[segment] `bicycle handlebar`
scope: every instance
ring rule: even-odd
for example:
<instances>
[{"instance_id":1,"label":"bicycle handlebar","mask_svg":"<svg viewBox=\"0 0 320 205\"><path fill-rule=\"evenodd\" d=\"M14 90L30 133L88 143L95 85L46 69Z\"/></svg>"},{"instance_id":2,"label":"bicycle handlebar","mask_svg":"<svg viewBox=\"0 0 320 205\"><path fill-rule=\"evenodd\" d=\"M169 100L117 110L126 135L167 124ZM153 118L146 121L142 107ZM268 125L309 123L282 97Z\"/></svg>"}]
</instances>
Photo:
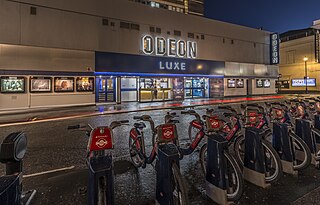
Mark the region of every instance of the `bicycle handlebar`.
<instances>
[{"instance_id":1,"label":"bicycle handlebar","mask_svg":"<svg viewBox=\"0 0 320 205\"><path fill-rule=\"evenodd\" d=\"M181 114L186 114L195 116L198 121L201 121L201 118L199 114L194 110L189 110L185 111L181 111Z\"/></svg>"}]
</instances>

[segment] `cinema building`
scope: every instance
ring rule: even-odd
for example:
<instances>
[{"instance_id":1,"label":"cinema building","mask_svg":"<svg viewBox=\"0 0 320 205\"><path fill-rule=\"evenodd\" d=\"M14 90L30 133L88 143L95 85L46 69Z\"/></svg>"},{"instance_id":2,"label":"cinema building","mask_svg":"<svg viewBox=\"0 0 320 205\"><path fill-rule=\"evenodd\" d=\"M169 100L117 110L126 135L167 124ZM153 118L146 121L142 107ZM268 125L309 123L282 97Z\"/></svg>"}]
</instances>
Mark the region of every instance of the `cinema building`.
<instances>
[{"instance_id":1,"label":"cinema building","mask_svg":"<svg viewBox=\"0 0 320 205\"><path fill-rule=\"evenodd\" d=\"M165 101L199 98L212 98L228 96L241 96L275 94L275 82L278 77L278 35L265 31L213 20L198 16L156 8L126 0L71 0L67 1L61 0L52 1L22 0L14 1L0 0L0 75L1 79L0 102L0 110L79 105L115 102L142 102Z\"/></svg>"}]
</instances>

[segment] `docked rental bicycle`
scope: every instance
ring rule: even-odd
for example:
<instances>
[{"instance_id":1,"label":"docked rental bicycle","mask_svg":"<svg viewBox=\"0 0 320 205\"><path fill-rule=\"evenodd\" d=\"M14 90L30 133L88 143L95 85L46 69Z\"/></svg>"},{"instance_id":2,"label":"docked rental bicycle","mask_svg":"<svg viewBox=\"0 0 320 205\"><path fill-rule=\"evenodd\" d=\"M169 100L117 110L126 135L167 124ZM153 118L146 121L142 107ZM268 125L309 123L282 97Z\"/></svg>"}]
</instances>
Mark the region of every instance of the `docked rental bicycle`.
<instances>
[{"instance_id":1,"label":"docked rental bicycle","mask_svg":"<svg viewBox=\"0 0 320 205\"><path fill-rule=\"evenodd\" d=\"M242 175L241 170L238 164L231 154L229 154L228 150L224 150L223 153L225 158L227 171L226 170L227 180L227 199L230 201L236 201L240 199L243 193L243 186L244 184ZM214 122L218 119L212 116L204 115L202 121L200 115L196 111L192 110L187 110L185 111L181 111L181 114L193 115L196 119L192 120L190 123L191 126L197 128L198 130L197 134L193 137L190 145L186 148L179 147L180 153L183 155L188 155L192 153L196 148L199 144L202 139L209 135L213 134L210 128ZM207 144L204 144L200 150L200 157L201 167L204 173L206 173L207 155ZM207 110L208 113L212 112L212 110ZM219 134L221 133L216 133Z\"/></svg>"},{"instance_id":2,"label":"docked rental bicycle","mask_svg":"<svg viewBox=\"0 0 320 205\"><path fill-rule=\"evenodd\" d=\"M110 126L106 126L94 128L90 125L86 126L79 125L73 126L68 127L69 130L79 130L86 131L86 135L89 139L87 149L87 164L89 168L88 198L88 205L114 205L114 186L113 165L112 156L111 152L106 152L106 150L113 149L114 142L113 141L113 129L122 125L127 125L128 120L121 121L113 121Z\"/></svg>"},{"instance_id":3,"label":"docked rental bicycle","mask_svg":"<svg viewBox=\"0 0 320 205\"><path fill-rule=\"evenodd\" d=\"M133 165L137 168L141 167L145 168L147 164L152 164L156 158L157 185L156 189L157 201L159 204L170 205L184 205L189 204L186 187L183 181L179 166L179 152L176 144L178 139L176 124L180 121L174 119L175 115L174 113L168 113L165 118L165 124L162 124L155 127L154 122L149 115L135 116L134 119L141 122L134 123L134 128L130 129L129 142L130 155ZM149 156L146 155L145 146L144 130L147 125L143 122L148 122L150 125L153 133L154 143L152 150Z\"/></svg>"},{"instance_id":4,"label":"docked rental bicycle","mask_svg":"<svg viewBox=\"0 0 320 205\"><path fill-rule=\"evenodd\" d=\"M229 141L229 146L233 146L235 154L235 158L241 166L245 165L243 160L244 156L244 140L245 138L243 134L241 129L245 126L249 126L247 120L252 120L257 118L250 116L245 116L245 119L243 119L243 115L238 113L235 109L230 106L219 106L217 109L231 111L229 112L224 112L222 115L226 118L230 119L230 122L225 121L224 119L219 116L214 116L213 111L207 112L207 115L214 117L220 121L225 123L222 129L225 139ZM265 167L266 167L265 181L269 183L275 182L280 178L282 174L282 170L281 161L277 153L274 149L270 143L263 138L262 141L262 145L264 149L264 153L266 161ZM203 149L200 151L201 163L204 164L205 160L204 154L206 153L206 146L203 146ZM199 129L198 127L191 123L192 129ZM243 120L245 121L245 125L241 125L243 124Z\"/></svg>"}]
</instances>

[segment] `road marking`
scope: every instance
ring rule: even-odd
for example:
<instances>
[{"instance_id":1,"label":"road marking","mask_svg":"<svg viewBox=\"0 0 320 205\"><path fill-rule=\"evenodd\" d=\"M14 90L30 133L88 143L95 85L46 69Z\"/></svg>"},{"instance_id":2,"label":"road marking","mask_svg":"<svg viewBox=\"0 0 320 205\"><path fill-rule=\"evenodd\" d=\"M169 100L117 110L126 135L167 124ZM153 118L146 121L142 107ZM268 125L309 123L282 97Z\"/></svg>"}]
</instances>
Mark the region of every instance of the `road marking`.
<instances>
[{"instance_id":1,"label":"road marking","mask_svg":"<svg viewBox=\"0 0 320 205\"><path fill-rule=\"evenodd\" d=\"M62 117L57 117L44 119L40 119L33 121L17 122L0 124L0 128L5 127L23 125L33 124L37 123L50 122L66 120L81 118L84 118L93 117L106 115L119 114L137 112L145 112L149 111L158 110L173 109L177 107L176 104L168 104L168 106L164 107L160 106L152 107L147 107L135 110L115 110L109 111L97 112L86 114L75 115ZM267 97L247 98L242 98L223 100L213 100L197 102L193 102L184 105L182 104L181 103L179 107L187 108L190 107L198 107L211 105L228 104L239 104L243 103L244 99L250 99L246 101L248 102L253 101L257 102L261 102L262 100L266 100L268 101L276 99L283 98L283 96L275 96L271 97Z\"/></svg>"},{"instance_id":2,"label":"road marking","mask_svg":"<svg viewBox=\"0 0 320 205\"><path fill-rule=\"evenodd\" d=\"M23 175L23 178L27 178L37 176L48 174L49 174L57 172L65 171L70 170L75 168L75 166L71 166L69 167L68 167L57 169L46 171L41 172L27 175Z\"/></svg>"}]
</instances>

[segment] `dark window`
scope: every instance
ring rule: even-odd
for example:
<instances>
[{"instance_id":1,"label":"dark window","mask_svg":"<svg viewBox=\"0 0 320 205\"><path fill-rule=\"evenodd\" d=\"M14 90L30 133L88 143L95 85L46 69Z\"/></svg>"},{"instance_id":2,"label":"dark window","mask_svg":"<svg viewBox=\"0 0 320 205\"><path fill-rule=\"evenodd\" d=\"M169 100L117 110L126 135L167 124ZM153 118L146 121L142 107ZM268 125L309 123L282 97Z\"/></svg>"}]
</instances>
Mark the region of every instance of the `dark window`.
<instances>
[{"instance_id":1,"label":"dark window","mask_svg":"<svg viewBox=\"0 0 320 205\"><path fill-rule=\"evenodd\" d=\"M156 28L156 33L161 34L161 28L156 27L158 28Z\"/></svg>"},{"instance_id":2,"label":"dark window","mask_svg":"<svg viewBox=\"0 0 320 205\"><path fill-rule=\"evenodd\" d=\"M205 38L205 37L202 33L201 38L203 41Z\"/></svg>"},{"instance_id":3,"label":"dark window","mask_svg":"<svg viewBox=\"0 0 320 205\"><path fill-rule=\"evenodd\" d=\"M136 30L140 30L140 28L139 24L131 24L131 29Z\"/></svg>"},{"instance_id":4,"label":"dark window","mask_svg":"<svg viewBox=\"0 0 320 205\"><path fill-rule=\"evenodd\" d=\"M108 19L102 19L102 25L107 26L109 24Z\"/></svg>"},{"instance_id":5,"label":"dark window","mask_svg":"<svg viewBox=\"0 0 320 205\"><path fill-rule=\"evenodd\" d=\"M36 15L37 13L37 8L35 7L30 7L30 14L32 15Z\"/></svg>"},{"instance_id":6,"label":"dark window","mask_svg":"<svg viewBox=\"0 0 320 205\"><path fill-rule=\"evenodd\" d=\"M150 26L149 30L150 28L150 32L155 32L155 27L151 26Z\"/></svg>"},{"instance_id":7,"label":"dark window","mask_svg":"<svg viewBox=\"0 0 320 205\"><path fill-rule=\"evenodd\" d=\"M256 43L254 43L254 48L256 48Z\"/></svg>"},{"instance_id":8,"label":"dark window","mask_svg":"<svg viewBox=\"0 0 320 205\"><path fill-rule=\"evenodd\" d=\"M170 31L167 31L167 35L170 35Z\"/></svg>"},{"instance_id":9,"label":"dark window","mask_svg":"<svg viewBox=\"0 0 320 205\"><path fill-rule=\"evenodd\" d=\"M190 38L194 38L194 33L188 33L188 37Z\"/></svg>"},{"instance_id":10,"label":"dark window","mask_svg":"<svg viewBox=\"0 0 320 205\"><path fill-rule=\"evenodd\" d=\"M225 38L223 38L223 43L225 43Z\"/></svg>"},{"instance_id":11,"label":"dark window","mask_svg":"<svg viewBox=\"0 0 320 205\"><path fill-rule=\"evenodd\" d=\"M110 24L113 28L115 26L115 22L111 22Z\"/></svg>"},{"instance_id":12,"label":"dark window","mask_svg":"<svg viewBox=\"0 0 320 205\"><path fill-rule=\"evenodd\" d=\"M231 40L231 44L234 44L234 40Z\"/></svg>"},{"instance_id":13,"label":"dark window","mask_svg":"<svg viewBox=\"0 0 320 205\"><path fill-rule=\"evenodd\" d=\"M196 38L199 39L199 36L197 34Z\"/></svg>"},{"instance_id":14,"label":"dark window","mask_svg":"<svg viewBox=\"0 0 320 205\"><path fill-rule=\"evenodd\" d=\"M174 31L174 35L177 36L181 36L181 31L175 30Z\"/></svg>"},{"instance_id":15,"label":"dark window","mask_svg":"<svg viewBox=\"0 0 320 205\"><path fill-rule=\"evenodd\" d=\"M120 28L123 28L130 29L130 23L124 22L120 22Z\"/></svg>"}]
</instances>

